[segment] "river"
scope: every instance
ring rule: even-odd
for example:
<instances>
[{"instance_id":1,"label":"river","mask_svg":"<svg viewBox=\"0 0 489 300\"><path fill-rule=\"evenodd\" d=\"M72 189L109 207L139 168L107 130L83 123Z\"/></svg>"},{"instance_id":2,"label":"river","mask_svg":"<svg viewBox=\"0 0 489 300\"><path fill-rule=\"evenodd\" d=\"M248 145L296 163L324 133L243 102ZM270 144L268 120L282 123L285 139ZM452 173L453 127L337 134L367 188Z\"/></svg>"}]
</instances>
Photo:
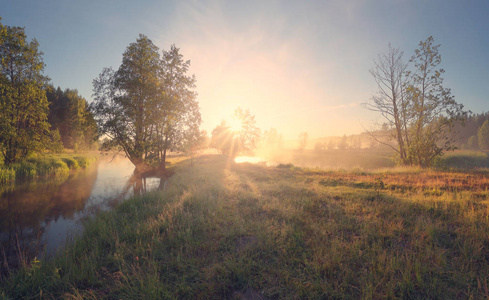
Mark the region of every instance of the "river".
<instances>
[{"instance_id":1,"label":"river","mask_svg":"<svg viewBox=\"0 0 489 300\"><path fill-rule=\"evenodd\" d=\"M40 258L49 256L65 246L69 239L82 231L82 220L89 218L99 211L112 209L118 202L140 192L141 184L134 184L133 177L134 166L128 159L120 157L115 158L104 156L96 163L84 170L75 171L64 181L46 179L40 182L29 182L19 183L11 187L4 187L0 189L0 260L3 276L7 273L9 269L16 269L20 264L28 262L35 257ZM157 178L145 178L144 191L159 188L161 179Z\"/></svg>"}]
</instances>

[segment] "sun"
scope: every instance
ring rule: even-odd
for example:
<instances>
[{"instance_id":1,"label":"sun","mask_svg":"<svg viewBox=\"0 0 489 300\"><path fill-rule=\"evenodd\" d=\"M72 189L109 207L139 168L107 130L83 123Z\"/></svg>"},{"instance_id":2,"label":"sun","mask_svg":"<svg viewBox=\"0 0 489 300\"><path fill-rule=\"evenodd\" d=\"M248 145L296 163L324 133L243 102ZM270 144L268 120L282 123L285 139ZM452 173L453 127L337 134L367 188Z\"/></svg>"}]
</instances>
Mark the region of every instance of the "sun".
<instances>
[{"instance_id":1,"label":"sun","mask_svg":"<svg viewBox=\"0 0 489 300\"><path fill-rule=\"evenodd\" d=\"M228 124L229 126L229 130L234 133L240 132L242 129L242 123L239 119L234 116L229 120Z\"/></svg>"}]
</instances>

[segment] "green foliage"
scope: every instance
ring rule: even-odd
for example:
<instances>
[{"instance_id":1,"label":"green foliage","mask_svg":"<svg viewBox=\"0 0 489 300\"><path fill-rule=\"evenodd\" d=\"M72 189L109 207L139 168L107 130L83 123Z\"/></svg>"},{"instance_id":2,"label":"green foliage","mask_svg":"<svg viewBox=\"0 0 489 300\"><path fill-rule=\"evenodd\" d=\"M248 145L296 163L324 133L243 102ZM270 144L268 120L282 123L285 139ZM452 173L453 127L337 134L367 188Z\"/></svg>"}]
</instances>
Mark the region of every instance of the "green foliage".
<instances>
[{"instance_id":1,"label":"green foliage","mask_svg":"<svg viewBox=\"0 0 489 300\"><path fill-rule=\"evenodd\" d=\"M95 156L87 157L89 156L74 156L74 161L75 159L77 163L80 168L85 168L87 167L97 159Z\"/></svg>"},{"instance_id":2,"label":"green foliage","mask_svg":"<svg viewBox=\"0 0 489 300\"><path fill-rule=\"evenodd\" d=\"M161 168L165 167L166 151L178 149L188 132L197 132L201 121L196 95L192 90L195 86L195 76L186 75L190 65L190 61L184 61L178 49L173 45L169 51L163 51L163 57L160 59L159 50L147 36L140 35L136 42L129 45L123 55L123 61L117 72L106 68L93 83L94 87L95 103L93 107L97 119L101 129L109 138L110 144L115 145L123 149L131 161L136 165L136 169L142 171L152 164L157 164Z\"/></svg>"},{"instance_id":3,"label":"green foliage","mask_svg":"<svg viewBox=\"0 0 489 300\"><path fill-rule=\"evenodd\" d=\"M187 130L184 134L183 138L182 138L179 146L177 149L182 152L186 156L191 157L191 165L193 156L194 157L198 150L206 148L208 145L208 138L206 130L199 131L198 126L195 126L193 130Z\"/></svg>"},{"instance_id":4,"label":"green foliage","mask_svg":"<svg viewBox=\"0 0 489 300\"><path fill-rule=\"evenodd\" d=\"M28 159L27 163L32 163L36 171L36 175L40 177L41 176L53 175L56 176L65 176L69 174L69 169L66 163L62 160L58 158L47 157L45 158Z\"/></svg>"},{"instance_id":5,"label":"green foliage","mask_svg":"<svg viewBox=\"0 0 489 300\"><path fill-rule=\"evenodd\" d=\"M14 169L12 168L8 168L2 167L4 168L0 168L0 184L8 183L11 182L15 181L16 175L16 173Z\"/></svg>"},{"instance_id":6,"label":"green foliage","mask_svg":"<svg viewBox=\"0 0 489 300\"><path fill-rule=\"evenodd\" d=\"M66 158L62 158L62 161L67 165L70 170L75 170L79 168L80 168L80 166L76 158L68 157L64 157ZM87 165L83 166L86 167L86 166Z\"/></svg>"},{"instance_id":7,"label":"green foliage","mask_svg":"<svg viewBox=\"0 0 489 300\"><path fill-rule=\"evenodd\" d=\"M54 130L58 130L62 144L65 148L74 149L76 144L78 150L86 150L91 148L98 138L98 130L94 117L86 100L79 94L77 90L73 90L67 89L63 92L59 87L55 90L51 85L47 92L47 98L50 105L50 111L48 120Z\"/></svg>"},{"instance_id":8,"label":"green foliage","mask_svg":"<svg viewBox=\"0 0 489 300\"><path fill-rule=\"evenodd\" d=\"M36 164L33 163L28 161L21 161L23 162L16 163L12 165L13 169L15 170L16 178L20 178L31 179L37 177L38 171L37 173Z\"/></svg>"},{"instance_id":9,"label":"green foliage","mask_svg":"<svg viewBox=\"0 0 489 300\"><path fill-rule=\"evenodd\" d=\"M409 143L407 150L406 162L424 167L431 166L444 152L454 149L454 141L448 133L451 131L455 123L465 120L467 113L463 111L463 105L456 102L449 89L443 86L443 79L441 76L445 71L442 69L438 69L441 62L441 56L438 51L439 45L434 45L434 41L433 37L429 37L426 41L420 42L419 46L410 62L414 64L414 71L408 71L406 75L407 79L405 86L407 99L409 99L407 112L411 126L407 128Z\"/></svg>"},{"instance_id":10,"label":"green foliage","mask_svg":"<svg viewBox=\"0 0 489 300\"><path fill-rule=\"evenodd\" d=\"M60 153L62 152L64 148L62 143L61 141L61 137L58 129L56 129L50 131L50 143L48 147L49 149L55 153Z\"/></svg>"},{"instance_id":11,"label":"green foliage","mask_svg":"<svg viewBox=\"0 0 489 300\"><path fill-rule=\"evenodd\" d=\"M0 23L0 56L1 60L0 69L0 142L5 164L9 165L26 157L31 153L42 150L47 143L49 130L49 123L47 122L48 106L45 89L48 79L43 75L44 65L42 58L42 52L38 50L39 43L35 40L27 42L24 28L5 26Z\"/></svg>"},{"instance_id":12,"label":"green foliage","mask_svg":"<svg viewBox=\"0 0 489 300\"><path fill-rule=\"evenodd\" d=\"M472 150L476 150L479 149L478 138L475 134L468 139L468 148Z\"/></svg>"},{"instance_id":13,"label":"green foliage","mask_svg":"<svg viewBox=\"0 0 489 300\"><path fill-rule=\"evenodd\" d=\"M52 176L61 178L66 177L69 175L70 170L74 170L87 167L97 159L95 156L80 155L74 156L67 154L60 155L53 155L33 157L23 161L11 164L10 166L0 166L0 183L11 183L17 180L22 180L26 179L29 180L43 178L48 176Z\"/></svg>"},{"instance_id":14,"label":"green foliage","mask_svg":"<svg viewBox=\"0 0 489 300\"><path fill-rule=\"evenodd\" d=\"M478 132L478 144L481 150L489 150L489 120L486 120L480 128Z\"/></svg>"}]
</instances>

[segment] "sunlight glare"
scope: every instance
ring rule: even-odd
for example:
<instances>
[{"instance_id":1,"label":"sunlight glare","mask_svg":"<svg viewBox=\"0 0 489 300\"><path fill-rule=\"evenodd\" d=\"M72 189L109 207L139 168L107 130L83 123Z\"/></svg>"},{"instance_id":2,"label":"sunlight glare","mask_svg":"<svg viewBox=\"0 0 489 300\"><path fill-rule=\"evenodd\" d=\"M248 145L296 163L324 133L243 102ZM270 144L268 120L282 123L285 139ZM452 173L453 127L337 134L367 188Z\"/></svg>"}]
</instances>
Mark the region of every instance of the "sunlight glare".
<instances>
[{"instance_id":1,"label":"sunlight glare","mask_svg":"<svg viewBox=\"0 0 489 300\"><path fill-rule=\"evenodd\" d=\"M235 163L250 163L254 164L261 163L266 163L266 160L262 158L258 157L243 156L239 156L234 159Z\"/></svg>"},{"instance_id":2,"label":"sunlight glare","mask_svg":"<svg viewBox=\"0 0 489 300\"><path fill-rule=\"evenodd\" d=\"M237 118L233 116L228 123L230 128L231 132L236 133L241 131L242 129L242 125L241 121Z\"/></svg>"}]
</instances>

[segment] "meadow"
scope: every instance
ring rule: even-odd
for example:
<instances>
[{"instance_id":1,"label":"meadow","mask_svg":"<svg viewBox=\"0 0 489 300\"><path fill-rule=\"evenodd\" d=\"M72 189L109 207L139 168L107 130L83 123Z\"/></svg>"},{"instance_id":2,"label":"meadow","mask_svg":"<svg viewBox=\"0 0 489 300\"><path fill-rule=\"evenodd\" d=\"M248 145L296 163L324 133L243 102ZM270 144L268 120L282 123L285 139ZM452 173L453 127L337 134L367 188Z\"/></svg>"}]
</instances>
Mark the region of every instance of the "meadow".
<instances>
[{"instance_id":1,"label":"meadow","mask_svg":"<svg viewBox=\"0 0 489 300\"><path fill-rule=\"evenodd\" d=\"M103 212L85 224L85 232L76 238L52 260L33 260L1 283L0 296L7 298L25 297L85 299L116 298L166 299L177 298L205 299L210 298L256 299L307 298L377 299L382 298L446 299L463 298L489 298L489 170L466 171L445 161L442 170L405 168L330 170L304 168L289 164L270 166L246 163L238 164L223 155L203 155L193 159L192 164L184 160L171 165L174 172L162 191L156 191L123 202L113 211Z\"/></svg>"}]
</instances>

